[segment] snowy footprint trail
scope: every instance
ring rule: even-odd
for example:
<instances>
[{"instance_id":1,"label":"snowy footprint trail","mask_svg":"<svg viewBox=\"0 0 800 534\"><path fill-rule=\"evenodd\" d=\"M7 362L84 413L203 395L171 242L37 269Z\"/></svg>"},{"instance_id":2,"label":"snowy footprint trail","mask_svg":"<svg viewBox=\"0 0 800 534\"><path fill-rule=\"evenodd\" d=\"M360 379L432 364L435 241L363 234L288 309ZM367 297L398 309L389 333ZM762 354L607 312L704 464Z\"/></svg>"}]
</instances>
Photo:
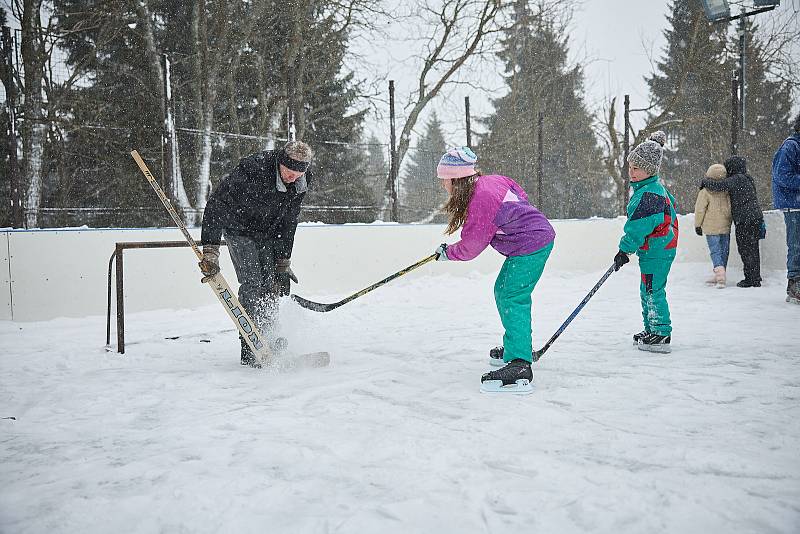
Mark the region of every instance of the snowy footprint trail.
<instances>
[{"instance_id":1,"label":"snowy footprint trail","mask_svg":"<svg viewBox=\"0 0 800 534\"><path fill-rule=\"evenodd\" d=\"M501 332L492 297L492 276L430 276L392 284L330 313L318 314L286 302L282 317L284 333L297 351L330 350L330 368L281 374L238 366L238 341L215 302L199 310L130 314L128 320L129 345L125 356L103 350L104 316L33 323L0 322L0 418L0 443L0 532L277 532L283 533L562 532L797 532L800 528L800 401L800 308L783 302L785 282L780 273L767 273L764 288L715 290L704 286L706 265L676 263L667 288L675 328L671 355L644 354L631 346L630 335L641 330L636 265L614 274L537 365L532 396L486 396L478 391L489 348L499 343ZM577 274L546 271L534 294L534 345L540 347L580 301L601 273ZM43 323L54 337L41 338Z\"/></svg>"}]
</instances>

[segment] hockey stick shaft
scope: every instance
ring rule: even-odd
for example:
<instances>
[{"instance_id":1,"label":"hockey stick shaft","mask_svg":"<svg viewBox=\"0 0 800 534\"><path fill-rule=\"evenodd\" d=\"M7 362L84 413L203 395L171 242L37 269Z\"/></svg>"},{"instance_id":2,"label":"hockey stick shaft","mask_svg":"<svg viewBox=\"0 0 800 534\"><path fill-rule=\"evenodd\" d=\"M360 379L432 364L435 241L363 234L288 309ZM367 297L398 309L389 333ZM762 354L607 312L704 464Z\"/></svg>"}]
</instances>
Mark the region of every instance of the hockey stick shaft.
<instances>
[{"instance_id":1,"label":"hockey stick shaft","mask_svg":"<svg viewBox=\"0 0 800 534\"><path fill-rule=\"evenodd\" d=\"M581 302L559 328L541 349L533 351L532 360L535 362L539 360L554 342L563 332L607 279L614 271L614 265L612 265L603 275L600 279L584 298Z\"/></svg>"},{"instance_id":2,"label":"hockey stick shaft","mask_svg":"<svg viewBox=\"0 0 800 534\"><path fill-rule=\"evenodd\" d=\"M427 257L369 286L346 298L334 303L325 304L313 302L296 295L291 295L291 298L297 302L300 306L313 311L324 312L330 311L358 298L415 269L431 261L436 260L439 254L435 253Z\"/></svg>"},{"instance_id":3,"label":"hockey stick shaft","mask_svg":"<svg viewBox=\"0 0 800 534\"><path fill-rule=\"evenodd\" d=\"M199 259L202 259L203 255L195 241L188 231L188 230L166 195L137 151L133 150L131 154L140 169L156 193L173 220L179 228Z\"/></svg>"},{"instance_id":4,"label":"hockey stick shaft","mask_svg":"<svg viewBox=\"0 0 800 534\"><path fill-rule=\"evenodd\" d=\"M252 351L259 360L265 361L272 355L253 320L240 304L236 295L220 272L208 279L206 283L212 288L228 314ZM168 212L200 260L203 255L197 244L162 189L137 151L133 150L131 154L135 161Z\"/></svg>"}]
</instances>

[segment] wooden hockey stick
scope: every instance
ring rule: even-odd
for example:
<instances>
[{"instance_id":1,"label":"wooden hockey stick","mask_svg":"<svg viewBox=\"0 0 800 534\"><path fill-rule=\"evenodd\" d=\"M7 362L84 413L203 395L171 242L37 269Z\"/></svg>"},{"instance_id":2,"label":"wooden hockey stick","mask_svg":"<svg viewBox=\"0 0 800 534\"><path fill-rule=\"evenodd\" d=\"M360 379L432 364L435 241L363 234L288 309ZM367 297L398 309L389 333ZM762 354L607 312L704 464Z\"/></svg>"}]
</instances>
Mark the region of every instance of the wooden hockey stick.
<instances>
[{"instance_id":1,"label":"wooden hockey stick","mask_svg":"<svg viewBox=\"0 0 800 534\"><path fill-rule=\"evenodd\" d=\"M434 253L418 262L403 269L374 284L371 285L346 298L334 303L330 303L326 304L313 302L296 295L291 295L291 298L297 302L302 307L313 311L322 312L327 312L337 308L383 285L396 278L406 274L411 271L429 262L434 260L438 257L438 253Z\"/></svg>"},{"instance_id":2,"label":"wooden hockey stick","mask_svg":"<svg viewBox=\"0 0 800 534\"><path fill-rule=\"evenodd\" d=\"M220 272L208 279L207 282L219 299L225 309L259 362L266 362L273 356L268 346L264 341L255 323L240 304L236 295ZM133 150L131 154L142 172L160 199L166 209L199 259L202 260L203 255L197 244L188 231L185 225L137 151Z\"/></svg>"}]
</instances>

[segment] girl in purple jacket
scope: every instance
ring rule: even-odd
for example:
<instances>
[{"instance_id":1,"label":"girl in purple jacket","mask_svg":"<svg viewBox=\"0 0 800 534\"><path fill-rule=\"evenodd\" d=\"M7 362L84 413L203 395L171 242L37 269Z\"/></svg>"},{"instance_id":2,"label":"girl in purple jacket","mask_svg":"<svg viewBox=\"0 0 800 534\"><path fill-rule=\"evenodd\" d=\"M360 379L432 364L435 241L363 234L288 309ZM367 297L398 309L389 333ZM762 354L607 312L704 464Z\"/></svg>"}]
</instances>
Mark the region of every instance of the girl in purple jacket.
<instances>
[{"instance_id":1,"label":"girl in purple jacket","mask_svg":"<svg viewBox=\"0 0 800 534\"><path fill-rule=\"evenodd\" d=\"M469 147L451 148L441 159L437 168L437 175L450 197L444 209L450 216L446 234L452 234L461 227L461 239L452 245L442 244L437 249L438 261L467 261L477 257L489 244L506 258L494 285L496 305L504 328L502 355L506 366L482 375L482 391L523 393L531 392L532 372L531 294L540 277L553 247L555 231L545 216L528 202L527 195L518 184L511 179L500 175L482 175L475 167L477 157Z\"/></svg>"}]
</instances>

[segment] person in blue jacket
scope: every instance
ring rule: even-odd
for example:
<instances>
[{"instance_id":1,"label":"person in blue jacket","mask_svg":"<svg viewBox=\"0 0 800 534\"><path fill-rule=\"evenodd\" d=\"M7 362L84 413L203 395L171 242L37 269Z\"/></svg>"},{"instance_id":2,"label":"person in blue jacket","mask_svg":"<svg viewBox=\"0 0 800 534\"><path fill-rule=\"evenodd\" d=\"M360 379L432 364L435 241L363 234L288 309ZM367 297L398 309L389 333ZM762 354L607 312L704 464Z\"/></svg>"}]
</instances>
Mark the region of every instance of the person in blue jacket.
<instances>
[{"instance_id":1,"label":"person in blue jacket","mask_svg":"<svg viewBox=\"0 0 800 534\"><path fill-rule=\"evenodd\" d=\"M786 228L787 254L787 294L786 301L800 305L800 112L794 120L793 134L785 140L777 151L773 159L772 171L773 206L783 212Z\"/></svg>"}]
</instances>

